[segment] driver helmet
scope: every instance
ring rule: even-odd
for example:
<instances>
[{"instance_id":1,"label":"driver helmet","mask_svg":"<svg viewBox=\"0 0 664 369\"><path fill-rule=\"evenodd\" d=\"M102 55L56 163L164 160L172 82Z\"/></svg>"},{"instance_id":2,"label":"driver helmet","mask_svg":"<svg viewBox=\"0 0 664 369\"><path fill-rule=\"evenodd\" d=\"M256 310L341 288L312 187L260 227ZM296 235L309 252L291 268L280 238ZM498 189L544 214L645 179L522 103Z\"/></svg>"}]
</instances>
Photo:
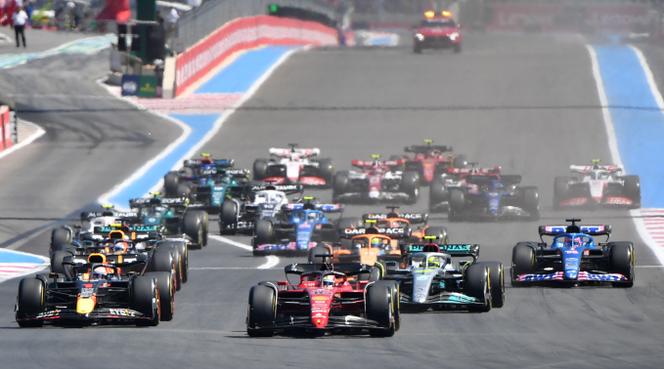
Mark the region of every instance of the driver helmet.
<instances>
[{"instance_id":1,"label":"driver helmet","mask_svg":"<svg viewBox=\"0 0 664 369\"><path fill-rule=\"evenodd\" d=\"M310 221L315 221L317 218L317 214L315 213L311 213L307 214L307 219Z\"/></svg>"},{"instance_id":2,"label":"driver helmet","mask_svg":"<svg viewBox=\"0 0 664 369\"><path fill-rule=\"evenodd\" d=\"M202 152L204 153L201 153L201 162L207 164L212 164L213 162L212 158L210 154L206 152Z\"/></svg>"},{"instance_id":3,"label":"driver helmet","mask_svg":"<svg viewBox=\"0 0 664 369\"><path fill-rule=\"evenodd\" d=\"M429 268L440 268L441 265L440 260L439 258L434 256L430 256L427 263Z\"/></svg>"},{"instance_id":4,"label":"driver helmet","mask_svg":"<svg viewBox=\"0 0 664 369\"><path fill-rule=\"evenodd\" d=\"M324 287L328 287L329 288L334 287L336 280L336 279L335 275L331 274L330 274L323 276L322 282L322 286Z\"/></svg>"},{"instance_id":5,"label":"driver helmet","mask_svg":"<svg viewBox=\"0 0 664 369\"><path fill-rule=\"evenodd\" d=\"M381 239L377 237L373 237L371 241L371 246L374 247L382 247L383 245L383 243Z\"/></svg>"}]
</instances>

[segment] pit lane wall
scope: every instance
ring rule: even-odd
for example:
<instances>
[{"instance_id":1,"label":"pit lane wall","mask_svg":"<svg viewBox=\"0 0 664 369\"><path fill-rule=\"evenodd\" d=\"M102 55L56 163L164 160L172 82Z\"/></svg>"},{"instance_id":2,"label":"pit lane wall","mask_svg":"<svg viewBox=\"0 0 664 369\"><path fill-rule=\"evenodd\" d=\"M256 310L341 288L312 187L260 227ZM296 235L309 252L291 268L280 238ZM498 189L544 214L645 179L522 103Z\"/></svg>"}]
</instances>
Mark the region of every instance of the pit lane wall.
<instances>
[{"instance_id":1,"label":"pit lane wall","mask_svg":"<svg viewBox=\"0 0 664 369\"><path fill-rule=\"evenodd\" d=\"M315 22L268 16L253 16L240 18L227 23L208 36L177 56L175 64L175 80L174 95L179 96L197 83L204 76L223 63L235 53L263 46L274 45L303 46L317 46L336 45L338 41L337 30Z\"/></svg>"},{"instance_id":2,"label":"pit lane wall","mask_svg":"<svg viewBox=\"0 0 664 369\"><path fill-rule=\"evenodd\" d=\"M13 144L12 133L12 126L10 110L8 106L0 106L0 151L10 148Z\"/></svg>"}]
</instances>

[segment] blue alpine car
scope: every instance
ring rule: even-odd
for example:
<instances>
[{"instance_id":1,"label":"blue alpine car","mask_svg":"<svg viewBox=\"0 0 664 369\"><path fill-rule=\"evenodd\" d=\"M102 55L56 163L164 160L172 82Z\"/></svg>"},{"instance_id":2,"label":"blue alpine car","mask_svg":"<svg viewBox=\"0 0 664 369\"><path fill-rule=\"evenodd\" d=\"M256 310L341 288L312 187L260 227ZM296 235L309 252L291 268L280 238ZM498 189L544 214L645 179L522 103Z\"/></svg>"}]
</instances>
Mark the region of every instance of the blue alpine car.
<instances>
[{"instance_id":1,"label":"blue alpine car","mask_svg":"<svg viewBox=\"0 0 664 369\"><path fill-rule=\"evenodd\" d=\"M530 284L548 284L555 283L571 285L611 283L614 287L632 287L634 282L634 272L635 258L633 242L617 241L608 242L611 231L611 225L576 225L581 219L566 219L571 225L547 225L539 227L540 242L520 242L515 245L512 256L512 283L515 287ZM594 237L606 237L605 242L598 242ZM553 237L548 243L544 241L544 237Z\"/></svg>"},{"instance_id":2,"label":"blue alpine car","mask_svg":"<svg viewBox=\"0 0 664 369\"><path fill-rule=\"evenodd\" d=\"M281 215L274 219L261 219L257 221L255 233L253 240L253 255L262 255L274 253L304 255L320 241L335 241L338 237L336 226L326 214L342 212L341 204L315 204L312 197L305 197L304 202L285 205Z\"/></svg>"}]
</instances>

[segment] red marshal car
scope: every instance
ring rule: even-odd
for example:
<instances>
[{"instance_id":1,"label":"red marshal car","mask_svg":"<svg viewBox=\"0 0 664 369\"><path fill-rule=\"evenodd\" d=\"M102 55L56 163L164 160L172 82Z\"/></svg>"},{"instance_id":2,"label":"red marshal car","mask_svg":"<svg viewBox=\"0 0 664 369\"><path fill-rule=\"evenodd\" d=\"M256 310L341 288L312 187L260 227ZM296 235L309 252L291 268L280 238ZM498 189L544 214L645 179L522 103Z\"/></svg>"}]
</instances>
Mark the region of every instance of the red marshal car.
<instances>
[{"instance_id":1,"label":"red marshal car","mask_svg":"<svg viewBox=\"0 0 664 369\"><path fill-rule=\"evenodd\" d=\"M461 26L454 21L452 14L448 11L443 11L439 17L432 11L427 11L424 18L415 30L413 37L413 49L415 53L420 53L425 49L453 49L456 54L462 51L462 39Z\"/></svg>"}]
</instances>

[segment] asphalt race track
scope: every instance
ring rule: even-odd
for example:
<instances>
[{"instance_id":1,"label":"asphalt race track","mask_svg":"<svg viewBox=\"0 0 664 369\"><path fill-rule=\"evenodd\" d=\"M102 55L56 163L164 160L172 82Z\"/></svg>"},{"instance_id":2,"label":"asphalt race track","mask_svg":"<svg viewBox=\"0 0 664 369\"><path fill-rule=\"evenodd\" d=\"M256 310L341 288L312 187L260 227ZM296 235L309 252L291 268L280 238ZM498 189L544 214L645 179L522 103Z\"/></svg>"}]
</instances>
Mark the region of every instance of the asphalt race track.
<instances>
[{"instance_id":1,"label":"asphalt race track","mask_svg":"<svg viewBox=\"0 0 664 369\"><path fill-rule=\"evenodd\" d=\"M664 357L661 340L664 329L664 274L653 254L641 242L627 211L559 212L551 210L552 178L566 173L568 165L596 158L611 160L587 50L582 40L574 37L468 35L461 55L434 52L415 56L406 49L343 50L329 49L297 54L284 64L246 105L225 122L220 132L204 150L237 159L240 166L250 167L254 158L266 156L268 147L298 142L303 146L317 146L341 169L347 169L352 158L367 158L371 153L395 154L427 137L454 146L457 151L485 165L500 164L507 173L523 174L523 183L540 186L544 222L558 223L569 215L614 225L614 240L635 240L639 267L634 288L508 288L505 307L482 314L438 313L402 315L401 330L391 339L339 336L311 339L285 337L252 340L245 335L245 320L248 289L258 281L280 278L282 266L295 260L281 258L278 266L267 271L255 268L267 262L238 247L214 240L206 249L190 253L190 282L178 293L175 319L153 328L18 329L13 314L17 280L0 284L0 348L2 367L11 368L118 368L122 367L173 368L432 368L510 368L659 368ZM79 62L82 74L91 79L104 70L104 57L93 58L51 59L16 69L50 70L55 81L38 78L24 90L26 105L37 111L23 117L44 125L48 135L6 160L0 161L0 212L2 216L29 217L61 217L89 204L180 133L174 127L104 96L94 82L60 72L63 63ZM481 260L500 260L508 267L514 242L536 239L536 223L447 224L444 216L433 216L430 223L447 225L452 241L481 243ZM49 221L3 221L3 240L35 234L20 250L46 254L49 234L33 230ZM357 215L377 207L349 206L345 214ZM423 189L423 196L413 210L426 210L428 189ZM39 95L62 94L61 98L44 100ZM249 244L248 237L231 237L235 241ZM316 193L323 200L329 200L330 192Z\"/></svg>"}]
</instances>

